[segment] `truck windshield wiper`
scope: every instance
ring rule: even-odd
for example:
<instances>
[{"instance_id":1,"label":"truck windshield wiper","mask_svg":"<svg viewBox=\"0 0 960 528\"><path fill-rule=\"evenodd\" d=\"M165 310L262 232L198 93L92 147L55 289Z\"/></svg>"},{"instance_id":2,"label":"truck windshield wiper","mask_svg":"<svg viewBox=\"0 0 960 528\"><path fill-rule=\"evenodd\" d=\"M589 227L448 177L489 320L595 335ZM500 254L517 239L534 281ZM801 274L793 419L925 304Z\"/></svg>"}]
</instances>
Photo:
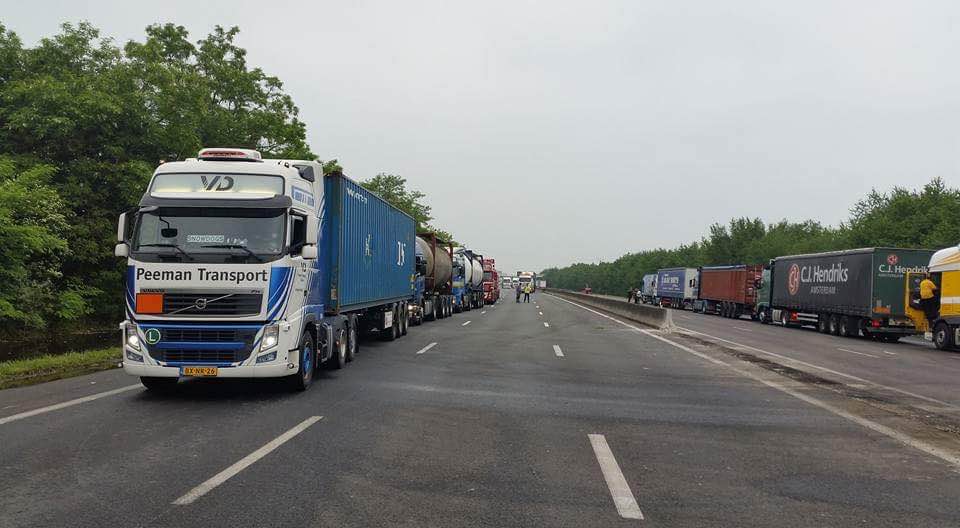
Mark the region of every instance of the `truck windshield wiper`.
<instances>
[{"instance_id":1,"label":"truck windshield wiper","mask_svg":"<svg viewBox=\"0 0 960 528\"><path fill-rule=\"evenodd\" d=\"M260 262L264 262L263 258L261 257L245 246L241 245L233 244L223 244L219 245L205 245L200 247L205 248L233 249L240 249L246 252L250 256L254 258Z\"/></svg>"},{"instance_id":2,"label":"truck windshield wiper","mask_svg":"<svg viewBox=\"0 0 960 528\"><path fill-rule=\"evenodd\" d=\"M187 252L180 246L178 244L166 243L149 243L147 244L139 244L138 247L164 247L173 248L184 256L191 260L195 260L194 257Z\"/></svg>"}]
</instances>

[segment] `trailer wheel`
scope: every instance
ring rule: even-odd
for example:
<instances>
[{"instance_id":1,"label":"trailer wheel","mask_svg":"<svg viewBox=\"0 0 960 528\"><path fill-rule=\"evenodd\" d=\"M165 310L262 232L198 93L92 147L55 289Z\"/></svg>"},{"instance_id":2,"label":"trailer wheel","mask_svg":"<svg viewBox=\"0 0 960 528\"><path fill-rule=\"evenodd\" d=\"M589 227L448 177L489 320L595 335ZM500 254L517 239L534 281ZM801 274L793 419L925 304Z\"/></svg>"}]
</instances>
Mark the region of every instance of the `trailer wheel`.
<instances>
[{"instance_id":1,"label":"trailer wheel","mask_svg":"<svg viewBox=\"0 0 960 528\"><path fill-rule=\"evenodd\" d=\"M350 315L348 318L347 341L346 361L349 362L353 361L359 348L357 328L357 320L355 315Z\"/></svg>"},{"instance_id":2,"label":"trailer wheel","mask_svg":"<svg viewBox=\"0 0 960 528\"><path fill-rule=\"evenodd\" d=\"M400 308L400 333L402 337L408 334L409 318L409 309L406 303L401 303Z\"/></svg>"},{"instance_id":3,"label":"trailer wheel","mask_svg":"<svg viewBox=\"0 0 960 528\"><path fill-rule=\"evenodd\" d=\"M846 337L859 337L859 330L856 324L855 318L847 316L841 316L839 324L839 335Z\"/></svg>"},{"instance_id":4,"label":"trailer wheel","mask_svg":"<svg viewBox=\"0 0 960 528\"><path fill-rule=\"evenodd\" d=\"M829 327L829 316L826 314L818 314L817 329L819 333L825 334L830 334Z\"/></svg>"},{"instance_id":5,"label":"trailer wheel","mask_svg":"<svg viewBox=\"0 0 960 528\"><path fill-rule=\"evenodd\" d=\"M780 315L780 322L782 326L787 327L788 325L789 319L786 311L785 310L781 310Z\"/></svg>"},{"instance_id":6,"label":"trailer wheel","mask_svg":"<svg viewBox=\"0 0 960 528\"><path fill-rule=\"evenodd\" d=\"M394 341L399 335L399 317L397 313L396 306L392 310L393 314L391 327L388 329L381 329L380 332L381 339L388 341Z\"/></svg>"},{"instance_id":7,"label":"trailer wheel","mask_svg":"<svg viewBox=\"0 0 960 528\"><path fill-rule=\"evenodd\" d=\"M828 320L829 334L836 336L840 335L840 324L839 317L835 314L830 314Z\"/></svg>"},{"instance_id":8,"label":"trailer wheel","mask_svg":"<svg viewBox=\"0 0 960 528\"><path fill-rule=\"evenodd\" d=\"M177 384L180 378L174 377L140 377L140 381L146 389L156 392L162 392L172 390Z\"/></svg>"},{"instance_id":9,"label":"trailer wheel","mask_svg":"<svg viewBox=\"0 0 960 528\"><path fill-rule=\"evenodd\" d=\"M952 333L948 324L942 321L937 323L934 329L933 338L934 343L937 349L942 350L946 350L950 349L954 346Z\"/></svg>"},{"instance_id":10,"label":"trailer wheel","mask_svg":"<svg viewBox=\"0 0 960 528\"><path fill-rule=\"evenodd\" d=\"M313 381L316 364L316 354L313 336L308 330L302 335L298 349L299 361L299 365L298 372L288 377L288 382L292 390L299 391L304 391L309 388Z\"/></svg>"}]
</instances>

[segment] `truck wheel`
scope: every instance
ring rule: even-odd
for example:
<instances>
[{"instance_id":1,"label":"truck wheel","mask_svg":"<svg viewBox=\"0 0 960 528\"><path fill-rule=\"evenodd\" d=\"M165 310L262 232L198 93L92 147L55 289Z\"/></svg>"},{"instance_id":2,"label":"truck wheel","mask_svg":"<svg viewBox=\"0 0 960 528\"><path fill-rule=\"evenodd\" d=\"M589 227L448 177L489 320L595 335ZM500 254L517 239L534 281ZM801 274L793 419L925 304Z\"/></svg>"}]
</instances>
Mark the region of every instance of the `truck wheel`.
<instances>
[{"instance_id":1,"label":"truck wheel","mask_svg":"<svg viewBox=\"0 0 960 528\"><path fill-rule=\"evenodd\" d=\"M823 334L829 334L829 316L825 314L818 314L817 330Z\"/></svg>"},{"instance_id":2,"label":"truck wheel","mask_svg":"<svg viewBox=\"0 0 960 528\"><path fill-rule=\"evenodd\" d=\"M788 326L789 318L786 311L782 310L780 314L780 322L782 326L786 327Z\"/></svg>"},{"instance_id":3,"label":"truck wheel","mask_svg":"<svg viewBox=\"0 0 960 528\"><path fill-rule=\"evenodd\" d=\"M162 392L172 390L177 384L180 378L174 377L140 377L140 380L146 389L156 392Z\"/></svg>"},{"instance_id":4,"label":"truck wheel","mask_svg":"<svg viewBox=\"0 0 960 528\"><path fill-rule=\"evenodd\" d=\"M401 303L399 312L400 320L400 335L404 336L408 334L409 318L409 311L408 307L406 303Z\"/></svg>"},{"instance_id":5,"label":"truck wheel","mask_svg":"<svg viewBox=\"0 0 960 528\"><path fill-rule=\"evenodd\" d=\"M854 318L847 316L843 316L840 318L839 329L839 335L846 337L858 337L859 331Z\"/></svg>"},{"instance_id":6,"label":"truck wheel","mask_svg":"<svg viewBox=\"0 0 960 528\"><path fill-rule=\"evenodd\" d=\"M953 341L953 336L950 328L948 324L942 321L937 323L934 329L933 338L934 343L937 349L942 350L946 350L950 349L954 346Z\"/></svg>"},{"instance_id":7,"label":"truck wheel","mask_svg":"<svg viewBox=\"0 0 960 528\"><path fill-rule=\"evenodd\" d=\"M837 315L831 314L829 320L828 318L828 323L830 327L830 335L840 335L840 319Z\"/></svg>"},{"instance_id":8,"label":"truck wheel","mask_svg":"<svg viewBox=\"0 0 960 528\"><path fill-rule=\"evenodd\" d=\"M396 308L393 311L393 323L389 329L380 329L381 338L386 341L394 341L399 335L399 319Z\"/></svg>"},{"instance_id":9,"label":"truck wheel","mask_svg":"<svg viewBox=\"0 0 960 528\"><path fill-rule=\"evenodd\" d=\"M348 343L347 332L342 328L335 331L333 347L334 346L331 356L327 363L328 368L335 370L341 369L345 367L347 361Z\"/></svg>"},{"instance_id":10,"label":"truck wheel","mask_svg":"<svg viewBox=\"0 0 960 528\"><path fill-rule=\"evenodd\" d=\"M356 316L350 315L348 318L347 341L346 360L348 362L353 361L359 348Z\"/></svg>"},{"instance_id":11,"label":"truck wheel","mask_svg":"<svg viewBox=\"0 0 960 528\"><path fill-rule=\"evenodd\" d=\"M304 332L298 348L299 362L298 372L288 378L291 389L298 391L304 391L309 388L313 381L314 377L314 370L316 366L316 356L314 340L310 332Z\"/></svg>"}]
</instances>

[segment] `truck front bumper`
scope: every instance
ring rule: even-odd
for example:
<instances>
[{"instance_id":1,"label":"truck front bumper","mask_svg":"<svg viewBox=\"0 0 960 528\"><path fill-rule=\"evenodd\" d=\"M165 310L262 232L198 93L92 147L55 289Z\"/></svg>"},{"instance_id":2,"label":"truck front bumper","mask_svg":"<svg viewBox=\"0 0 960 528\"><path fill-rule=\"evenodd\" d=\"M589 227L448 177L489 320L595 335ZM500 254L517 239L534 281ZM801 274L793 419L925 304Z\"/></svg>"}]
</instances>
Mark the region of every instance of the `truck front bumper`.
<instances>
[{"instance_id":1,"label":"truck front bumper","mask_svg":"<svg viewBox=\"0 0 960 528\"><path fill-rule=\"evenodd\" d=\"M290 369L286 363L275 362L278 364L229 367L218 367L217 378L276 378L291 375L297 372L296 367ZM151 365L125 360L123 366L125 372L130 375L144 377L180 377L180 367L174 367Z\"/></svg>"}]
</instances>

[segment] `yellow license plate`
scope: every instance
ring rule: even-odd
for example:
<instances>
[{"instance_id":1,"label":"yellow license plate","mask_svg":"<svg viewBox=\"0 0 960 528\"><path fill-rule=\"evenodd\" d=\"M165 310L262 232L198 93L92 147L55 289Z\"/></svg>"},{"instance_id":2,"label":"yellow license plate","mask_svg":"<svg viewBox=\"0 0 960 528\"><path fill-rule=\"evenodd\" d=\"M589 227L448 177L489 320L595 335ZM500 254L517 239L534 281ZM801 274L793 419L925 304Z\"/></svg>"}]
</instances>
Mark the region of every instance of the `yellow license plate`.
<instances>
[{"instance_id":1,"label":"yellow license plate","mask_svg":"<svg viewBox=\"0 0 960 528\"><path fill-rule=\"evenodd\" d=\"M181 375L185 376L204 377L210 377L218 375L218 367L182 367L181 371Z\"/></svg>"}]
</instances>

